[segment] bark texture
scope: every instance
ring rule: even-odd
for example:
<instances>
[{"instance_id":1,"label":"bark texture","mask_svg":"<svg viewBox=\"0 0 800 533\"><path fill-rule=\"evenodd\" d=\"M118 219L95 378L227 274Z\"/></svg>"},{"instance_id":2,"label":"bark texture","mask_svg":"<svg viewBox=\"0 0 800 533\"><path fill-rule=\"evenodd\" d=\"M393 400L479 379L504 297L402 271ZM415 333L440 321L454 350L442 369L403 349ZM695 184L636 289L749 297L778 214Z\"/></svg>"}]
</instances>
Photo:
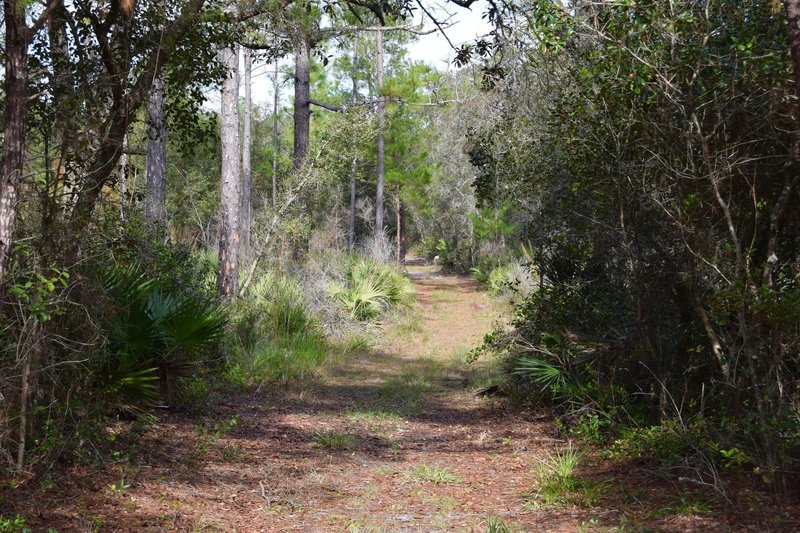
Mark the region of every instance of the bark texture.
<instances>
[{"instance_id":1,"label":"bark texture","mask_svg":"<svg viewBox=\"0 0 800 533\"><path fill-rule=\"evenodd\" d=\"M353 135L352 144L353 154L350 172L350 202L348 230L348 251L352 254L354 250L355 240L356 204L357 200L356 189L357 158L356 154L358 139L357 133L354 130ZM352 82L351 103L354 107L357 102L358 92L357 70L358 58L358 49L356 40L353 51L351 76Z\"/></svg>"},{"instance_id":2,"label":"bark texture","mask_svg":"<svg viewBox=\"0 0 800 533\"><path fill-rule=\"evenodd\" d=\"M376 216L375 233L376 239L383 239L384 235L384 200L385 158L384 137L385 115L385 100L382 93L384 81L383 31L376 31L376 52L377 82L378 100L377 105L378 123L377 146L377 169L376 192L376 201L375 210Z\"/></svg>"},{"instance_id":3,"label":"bark texture","mask_svg":"<svg viewBox=\"0 0 800 533\"><path fill-rule=\"evenodd\" d=\"M123 222L125 219L125 205L127 194L127 174L128 156L125 151L127 148L127 136L123 142L123 153L119 161L119 200L120 218Z\"/></svg>"},{"instance_id":4,"label":"bark texture","mask_svg":"<svg viewBox=\"0 0 800 533\"><path fill-rule=\"evenodd\" d=\"M793 191L800 180L800 131L796 131L792 151L792 172L784 178L783 186L770 215L770 226L766 254L767 259L762 275L762 279L765 285L771 285L773 274L779 262L779 242L781 227ZM793 65L796 101L793 106L793 111L796 121L800 104L800 0L784 0L789 26L790 52Z\"/></svg>"},{"instance_id":5,"label":"bark texture","mask_svg":"<svg viewBox=\"0 0 800 533\"><path fill-rule=\"evenodd\" d=\"M396 192L396 254L398 263L404 263L406 254L406 238L405 215L405 207L402 200L400 184L399 186L398 184Z\"/></svg>"},{"instance_id":6,"label":"bark texture","mask_svg":"<svg viewBox=\"0 0 800 533\"><path fill-rule=\"evenodd\" d=\"M242 196L241 231L243 248L248 249L250 245L251 207L251 191L252 183L251 160L252 126L252 94L251 89L252 59L251 50L244 48L244 81L245 89L244 118L242 148Z\"/></svg>"},{"instance_id":7,"label":"bark texture","mask_svg":"<svg viewBox=\"0 0 800 533\"><path fill-rule=\"evenodd\" d=\"M166 225L166 207L165 203L166 181L167 136L166 123L165 90L164 76L162 71L153 81L147 108L148 113L147 122L148 139L147 144L147 163L145 201L145 215L148 220L156 224L160 229L164 230Z\"/></svg>"},{"instance_id":8,"label":"bark texture","mask_svg":"<svg viewBox=\"0 0 800 533\"><path fill-rule=\"evenodd\" d=\"M25 156L25 136L27 104L27 67L29 32L21 7L16 0L4 0L5 31L5 53L6 57L4 87L5 96L4 137L0 181L0 283L0 298L2 297L14 233L18 197Z\"/></svg>"},{"instance_id":9,"label":"bark texture","mask_svg":"<svg viewBox=\"0 0 800 533\"><path fill-rule=\"evenodd\" d=\"M238 286L238 270L240 239L239 226L240 200L240 161L238 99L239 80L238 71L238 50L234 48L226 48L221 53L221 60L229 72L222 86L221 111L221 136L222 152L221 197L219 231L220 238L219 249L218 289L221 296L232 299L236 294Z\"/></svg>"},{"instance_id":10,"label":"bark texture","mask_svg":"<svg viewBox=\"0 0 800 533\"><path fill-rule=\"evenodd\" d=\"M295 48L294 105L294 150L293 167L296 171L301 168L309 150L310 142L310 118L311 114L310 107L310 44L306 38L299 38Z\"/></svg>"},{"instance_id":11,"label":"bark texture","mask_svg":"<svg viewBox=\"0 0 800 533\"><path fill-rule=\"evenodd\" d=\"M796 97L800 98L800 0L784 0L784 4L786 9L789 26L789 32L791 56L794 68L795 90Z\"/></svg>"},{"instance_id":12,"label":"bark texture","mask_svg":"<svg viewBox=\"0 0 800 533\"><path fill-rule=\"evenodd\" d=\"M279 74L279 61L276 59L274 67L274 82L273 105L273 149L272 172L272 203L273 211L276 207L277 201L277 185L278 163L280 152L279 122L278 117L278 109L280 85Z\"/></svg>"}]
</instances>

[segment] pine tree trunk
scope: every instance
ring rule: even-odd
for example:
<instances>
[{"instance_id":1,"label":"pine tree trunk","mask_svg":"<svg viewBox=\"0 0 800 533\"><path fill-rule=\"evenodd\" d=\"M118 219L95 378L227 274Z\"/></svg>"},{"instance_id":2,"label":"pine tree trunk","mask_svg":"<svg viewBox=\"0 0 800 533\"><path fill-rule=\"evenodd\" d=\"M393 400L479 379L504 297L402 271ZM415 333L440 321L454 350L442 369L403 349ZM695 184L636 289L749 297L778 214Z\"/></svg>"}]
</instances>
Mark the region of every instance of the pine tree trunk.
<instances>
[{"instance_id":1,"label":"pine tree trunk","mask_svg":"<svg viewBox=\"0 0 800 533\"><path fill-rule=\"evenodd\" d=\"M397 262L401 264L404 263L406 254L405 208L401 196L401 186L398 184L396 192L396 224L397 228L396 233L396 248Z\"/></svg>"},{"instance_id":2,"label":"pine tree trunk","mask_svg":"<svg viewBox=\"0 0 800 533\"><path fill-rule=\"evenodd\" d=\"M239 225L239 216L241 203L240 194L240 157L238 103L239 78L238 73L238 47L224 49L221 54L221 60L227 69L228 73L222 87L221 110L221 136L222 152L221 197L219 229L219 257L218 290L221 296L232 299L236 294L238 286L238 267L240 242Z\"/></svg>"},{"instance_id":3,"label":"pine tree trunk","mask_svg":"<svg viewBox=\"0 0 800 533\"><path fill-rule=\"evenodd\" d=\"M252 184L251 161L251 151L252 135L251 131L252 109L251 77L252 67L251 50L244 48L244 78L245 90L244 119L242 149L242 198L241 231L243 247L246 251L250 246L251 206L251 190Z\"/></svg>"},{"instance_id":4,"label":"pine tree trunk","mask_svg":"<svg viewBox=\"0 0 800 533\"><path fill-rule=\"evenodd\" d=\"M148 134L147 149L147 164L145 198L145 217L152 222L161 230L165 230L166 220L165 194L166 190L166 158L167 142L164 74L160 73L154 80L150 92L147 110L147 130Z\"/></svg>"},{"instance_id":5,"label":"pine tree trunk","mask_svg":"<svg viewBox=\"0 0 800 533\"><path fill-rule=\"evenodd\" d=\"M353 154L350 172L350 202L348 232L348 251L352 254L354 250L355 240L356 204L357 199L356 194L356 189L357 157L356 153L358 141L357 133L354 128L352 143ZM357 40L355 40L352 61L353 62L351 75L352 81L351 103L354 107L357 102L358 90L357 74L358 52Z\"/></svg>"},{"instance_id":6,"label":"pine tree trunk","mask_svg":"<svg viewBox=\"0 0 800 533\"><path fill-rule=\"evenodd\" d=\"M279 62L276 58L274 69L274 83L273 106L273 150L272 173L272 207L275 211L277 203L277 185L278 163L280 152L279 123L278 116L278 110L280 83L279 76Z\"/></svg>"},{"instance_id":7,"label":"pine tree trunk","mask_svg":"<svg viewBox=\"0 0 800 533\"><path fill-rule=\"evenodd\" d=\"M16 0L4 0L5 30L5 53L6 57L4 87L5 97L4 136L2 162L0 166L0 300L3 297L14 233L17 211L17 203L25 156L26 113L28 100L27 83L28 30L21 7Z\"/></svg>"},{"instance_id":8,"label":"pine tree trunk","mask_svg":"<svg viewBox=\"0 0 800 533\"><path fill-rule=\"evenodd\" d=\"M22 336L20 340L21 346L19 351L23 357L20 363L22 371L20 393L18 436L18 445L16 463L16 472L23 472L25 463L25 456L28 428L28 409L34 386L32 377L41 356L41 338L40 325L37 319L31 317L23 326Z\"/></svg>"},{"instance_id":9,"label":"pine tree trunk","mask_svg":"<svg viewBox=\"0 0 800 533\"><path fill-rule=\"evenodd\" d=\"M384 129L385 121L385 102L383 94L384 74L383 39L383 32L379 30L376 35L377 90L378 94L378 101L377 105L378 115L377 163L376 207L375 205L376 218L375 233L376 239L383 239L384 233L384 177L385 171Z\"/></svg>"},{"instance_id":10,"label":"pine tree trunk","mask_svg":"<svg viewBox=\"0 0 800 533\"><path fill-rule=\"evenodd\" d=\"M309 150L310 142L310 70L310 47L307 38L300 38L297 43L295 53L294 100L294 158L293 166L296 171L301 168Z\"/></svg>"}]
</instances>

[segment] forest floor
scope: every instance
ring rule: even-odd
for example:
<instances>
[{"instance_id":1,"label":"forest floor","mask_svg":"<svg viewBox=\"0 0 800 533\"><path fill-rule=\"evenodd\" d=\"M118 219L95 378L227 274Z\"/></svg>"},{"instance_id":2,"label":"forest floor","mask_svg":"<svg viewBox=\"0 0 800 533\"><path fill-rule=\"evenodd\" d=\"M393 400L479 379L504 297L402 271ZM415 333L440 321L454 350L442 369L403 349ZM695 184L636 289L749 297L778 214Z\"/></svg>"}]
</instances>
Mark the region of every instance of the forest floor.
<instances>
[{"instance_id":1,"label":"forest floor","mask_svg":"<svg viewBox=\"0 0 800 533\"><path fill-rule=\"evenodd\" d=\"M465 366L465 356L491 327L500 308L469 279L442 275L421 267L412 267L419 306L399 323L384 330L376 348L331 365L312 378L282 386L225 394L198 417L182 413L161 414L148 424L119 424L119 445L103 466L76 466L5 490L2 515L22 514L34 531L176 531L347 531L351 532L384 531L771 531L800 529L798 507L774 503L755 491L737 490L728 504L711 489L669 480L643 463L612 464L587 449L577 470L580 480L560 502L548 503L537 497L537 465L568 445L548 412L518 408L502 398L475 396L475 387L486 368Z\"/></svg>"}]
</instances>

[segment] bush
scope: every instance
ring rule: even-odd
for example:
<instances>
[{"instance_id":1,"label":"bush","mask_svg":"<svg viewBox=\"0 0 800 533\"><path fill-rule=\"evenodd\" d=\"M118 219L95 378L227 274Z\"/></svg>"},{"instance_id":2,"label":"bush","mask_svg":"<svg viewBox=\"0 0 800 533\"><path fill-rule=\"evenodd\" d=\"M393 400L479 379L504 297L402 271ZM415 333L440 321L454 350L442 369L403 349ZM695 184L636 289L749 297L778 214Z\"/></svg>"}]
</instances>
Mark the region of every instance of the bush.
<instances>
[{"instance_id":1,"label":"bush","mask_svg":"<svg viewBox=\"0 0 800 533\"><path fill-rule=\"evenodd\" d=\"M162 399L171 402L183 378L189 378L197 373L197 365L208 360L218 348L227 322L227 317L221 306L207 295L186 290L178 293L166 292L171 287L157 278L148 278L139 264L135 263L126 267L116 265L103 274L103 291L108 304L100 318L107 335L106 350L96 365L96 379L104 396L110 404L124 410L139 410Z\"/></svg>"},{"instance_id":2,"label":"bush","mask_svg":"<svg viewBox=\"0 0 800 533\"><path fill-rule=\"evenodd\" d=\"M324 362L331 350L316 316L308 307L305 288L301 284L301 278L274 271L263 272L248 288L245 297L236 302L235 336L230 346L230 359L225 378L235 386L251 386L271 382L284 382L305 376Z\"/></svg>"},{"instance_id":3,"label":"bush","mask_svg":"<svg viewBox=\"0 0 800 533\"><path fill-rule=\"evenodd\" d=\"M255 334L257 339L264 337L276 339L312 333L318 329L318 322L307 309L304 291L296 279L282 273L267 272L254 281L247 290L247 296L238 304L241 306L238 331L246 336Z\"/></svg>"},{"instance_id":4,"label":"bush","mask_svg":"<svg viewBox=\"0 0 800 533\"><path fill-rule=\"evenodd\" d=\"M376 318L382 313L393 308L409 306L413 303L414 290L410 280L391 266L368 259L362 259L352 262L346 274L345 283L332 283L330 287L331 296L345 305L353 317L359 320L371 320Z\"/></svg>"}]
</instances>

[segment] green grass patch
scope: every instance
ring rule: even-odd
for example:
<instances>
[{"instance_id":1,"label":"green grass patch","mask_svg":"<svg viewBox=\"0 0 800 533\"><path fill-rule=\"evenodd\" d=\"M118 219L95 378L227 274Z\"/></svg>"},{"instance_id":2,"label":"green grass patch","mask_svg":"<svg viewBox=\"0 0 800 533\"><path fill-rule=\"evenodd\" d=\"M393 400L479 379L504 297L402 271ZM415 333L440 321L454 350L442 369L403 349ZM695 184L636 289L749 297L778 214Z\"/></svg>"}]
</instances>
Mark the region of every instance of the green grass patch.
<instances>
[{"instance_id":1,"label":"green grass patch","mask_svg":"<svg viewBox=\"0 0 800 533\"><path fill-rule=\"evenodd\" d=\"M273 382L285 382L306 377L311 374L325 362L331 352L331 347L320 335L310 334L272 340L268 339L259 339L249 350L241 346L235 349L226 373L226 380L234 386L244 387Z\"/></svg>"},{"instance_id":2,"label":"green grass patch","mask_svg":"<svg viewBox=\"0 0 800 533\"><path fill-rule=\"evenodd\" d=\"M422 382L407 376L389 379L382 385L379 392L381 405L387 410L392 410L398 415L409 415L418 413L421 409L422 403L422 393L428 388L428 384Z\"/></svg>"},{"instance_id":3,"label":"green grass patch","mask_svg":"<svg viewBox=\"0 0 800 533\"><path fill-rule=\"evenodd\" d=\"M441 496L427 489L421 489L414 493L414 496L429 505L435 506L439 510L450 511L456 508L459 502L454 498L446 496Z\"/></svg>"},{"instance_id":4,"label":"green grass patch","mask_svg":"<svg viewBox=\"0 0 800 533\"><path fill-rule=\"evenodd\" d=\"M487 520L486 527L486 533L512 533L516 531L516 528L513 528L507 524L501 519L497 517L491 517Z\"/></svg>"},{"instance_id":5,"label":"green grass patch","mask_svg":"<svg viewBox=\"0 0 800 533\"><path fill-rule=\"evenodd\" d=\"M386 531L383 527L367 524L359 520L357 520L349 523L346 529L347 533L382 533Z\"/></svg>"},{"instance_id":6,"label":"green grass patch","mask_svg":"<svg viewBox=\"0 0 800 533\"><path fill-rule=\"evenodd\" d=\"M393 466L388 465L384 465L374 469L374 474L381 476L388 476L397 473L397 468Z\"/></svg>"},{"instance_id":7,"label":"green grass patch","mask_svg":"<svg viewBox=\"0 0 800 533\"><path fill-rule=\"evenodd\" d=\"M414 363L415 367L398 376L386 380L379 389L377 405L381 410L403 416L413 415L421 411L423 395L430 390L434 382L442 377L443 373L447 370L446 366L432 358L421 358Z\"/></svg>"},{"instance_id":8,"label":"green grass patch","mask_svg":"<svg viewBox=\"0 0 800 533\"><path fill-rule=\"evenodd\" d=\"M341 450L347 450L355 448L357 444L356 438L351 435L332 430L321 432L317 432L315 436L315 442L325 448Z\"/></svg>"},{"instance_id":9,"label":"green grass patch","mask_svg":"<svg viewBox=\"0 0 800 533\"><path fill-rule=\"evenodd\" d=\"M592 506L608 491L609 483L590 483L578 477L576 472L581 459L580 453L570 444L550 455L546 459L538 461L536 465L537 482L532 492L530 502L535 507L549 507L567 505Z\"/></svg>"},{"instance_id":10,"label":"green grass patch","mask_svg":"<svg viewBox=\"0 0 800 533\"><path fill-rule=\"evenodd\" d=\"M397 313L397 319L390 332L400 338L406 338L414 336L423 331L422 318L418 307L407 307Z\"/></svg>"},{"instance_id":11,"label":"green grass patch","mask_svg":"<svg viewBox=\"0 0 800 533\"><path fill-rule=\"evenodd\" d=\"M463 480L449 469L445 467L425 464L424 463L407 471L407 477L414 480L436 484L455 484L459 483Z\"/></svg>"},{"instance_id":12,"label":"green grass patch","mask_svg":"<svg viewBox=\"0 0 800 533\"><path fill-rule=\"evenodd\" d=\"M20 533L31 530L26 527L26 519L19 515L17 515L13 518L8 518L0 516L0 533Z\"/></svg>"}]
</instances>

